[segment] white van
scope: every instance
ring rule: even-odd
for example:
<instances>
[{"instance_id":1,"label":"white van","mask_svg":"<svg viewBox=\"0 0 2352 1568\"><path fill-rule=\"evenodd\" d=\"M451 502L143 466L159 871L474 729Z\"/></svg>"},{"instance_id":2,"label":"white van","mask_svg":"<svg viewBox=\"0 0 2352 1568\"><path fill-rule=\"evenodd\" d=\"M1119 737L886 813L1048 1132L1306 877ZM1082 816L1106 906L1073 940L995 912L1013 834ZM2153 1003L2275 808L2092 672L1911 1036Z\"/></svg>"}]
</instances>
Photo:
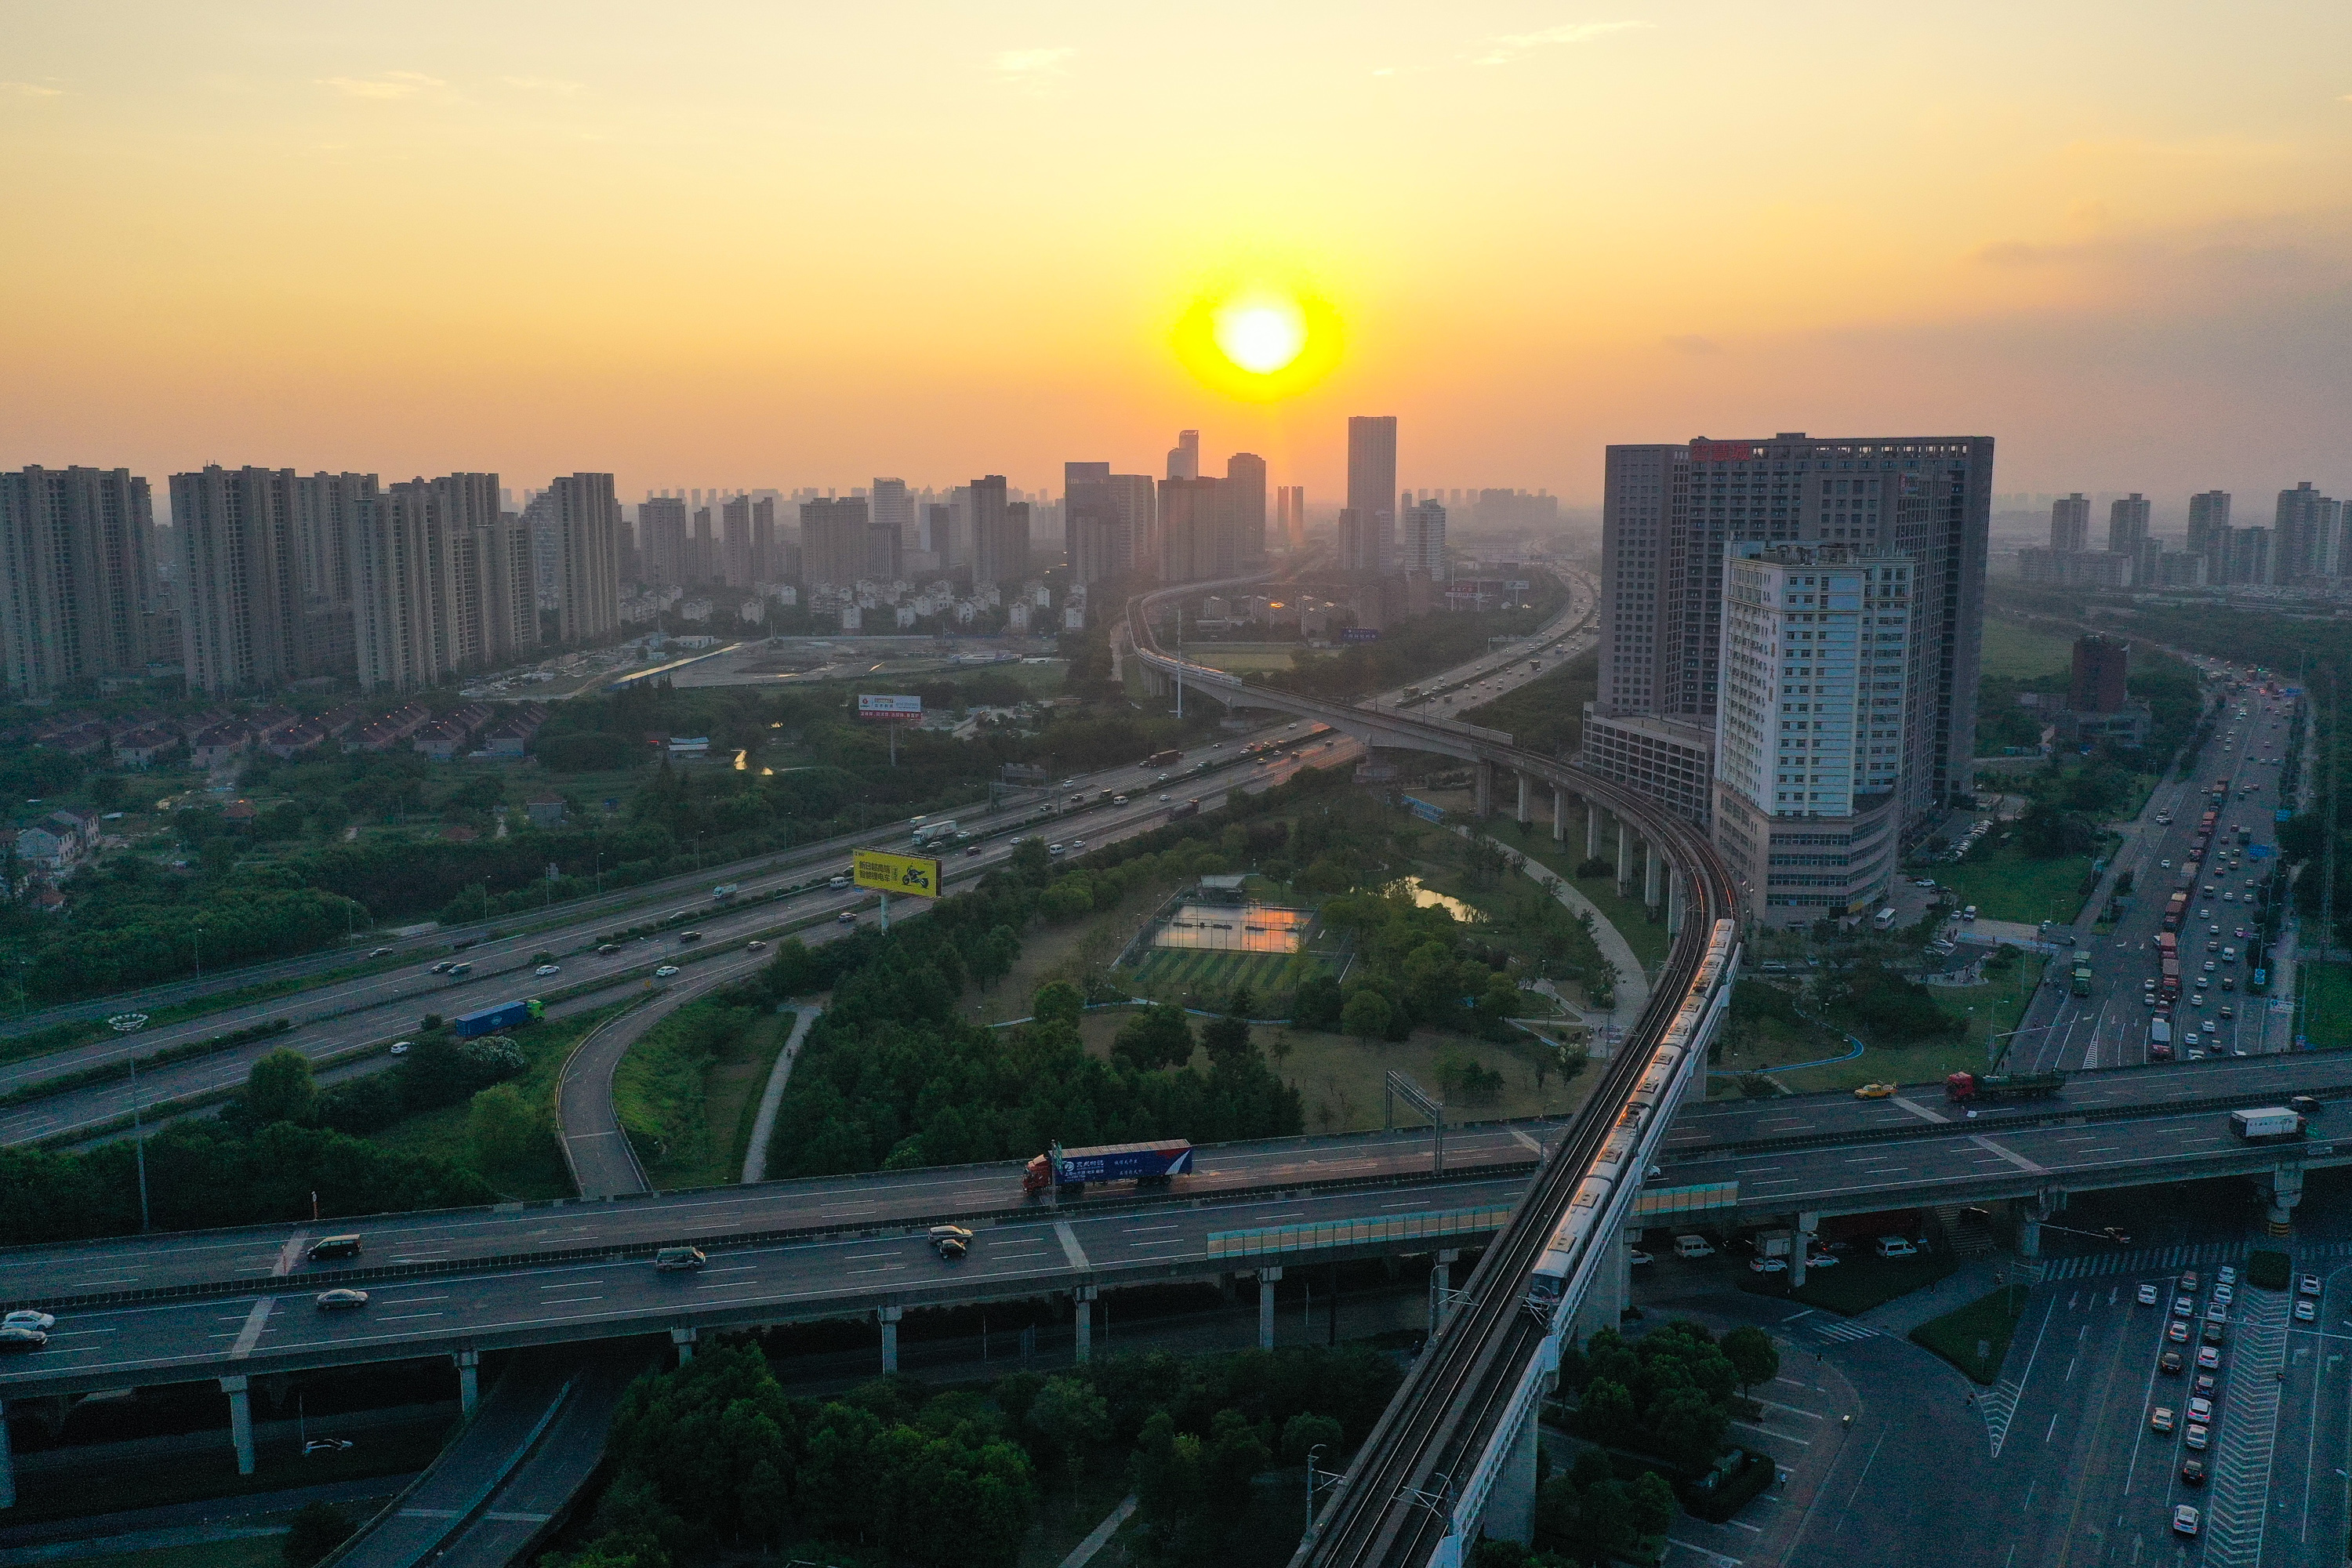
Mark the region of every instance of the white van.
<instances>
[{"instance_id":1,"label":"white van","mask_svg":"<svg viewBox=\"0 0 2352 1568\"><path fill-rule=\"evenodd\" d=\"M1899 1236L1886 1236L1876 1238L1876 1255L1883 1258L1897 1258L1916 1256L1921 1249L1908 1239Z\"/></svg>"},{"instance_id":2,"label":"white van","mask_svg":"<svg viewBox=\"0 0 2352 1568\"><path fill-rule=\"evenodd\" d=\"M1704 1237L1696 1235L1682 1235L1675 1237L1675 1256L1685 1258L1701 1258L1713 1256L1716 1250Z\"/></svg>"},{"instance_id":3,"label":"white van","mask_svg":"<svg viewBox=\"0 0 2352 1568\"><path fill-rule=\"evenodd\" d=\"M1891 906L1879 910L1873 921L1874 929L1879 931L1885 931L1892 929L1896 921L1896 910Z\"/></svg>"}]
</instances>

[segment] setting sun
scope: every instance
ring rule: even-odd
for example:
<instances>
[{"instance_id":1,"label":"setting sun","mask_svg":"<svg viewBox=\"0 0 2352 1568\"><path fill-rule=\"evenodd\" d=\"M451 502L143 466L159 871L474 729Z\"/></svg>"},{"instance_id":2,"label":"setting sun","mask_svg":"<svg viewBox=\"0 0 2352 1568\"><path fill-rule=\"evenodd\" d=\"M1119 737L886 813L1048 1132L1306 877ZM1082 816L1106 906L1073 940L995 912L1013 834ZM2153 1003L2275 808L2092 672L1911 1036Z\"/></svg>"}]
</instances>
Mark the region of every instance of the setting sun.
<instances>
[{"instance_id":1,"label":"setting sun","mask_svg":"<svg viewBox=\"0 0 2352 1568\"><path fill-rule=\"evenodd\" d=\"M1306 344L1307 330L1304 315L1295 300L1256 297L1229 302L1214 312L1213 332L1216 344L1228 359L1245 371L1263 375L1280 371L1297 359Z\"/></svg>"},{"instance_id":2,"label":"setting sun","mask_svg":"<svg viewBox=\"0 0 2352 1568\"><path fill-rule=\"evenodd\" d=\"M1176 323L1172 341L1180 360L1203 384L1244 401L1270 402L1301 394L1321 382L1339 363L1342 338L1338 314L1328 303L1303 289L1255 282L1208 288L1189 305Z\"/></svg>"}]
</instances>

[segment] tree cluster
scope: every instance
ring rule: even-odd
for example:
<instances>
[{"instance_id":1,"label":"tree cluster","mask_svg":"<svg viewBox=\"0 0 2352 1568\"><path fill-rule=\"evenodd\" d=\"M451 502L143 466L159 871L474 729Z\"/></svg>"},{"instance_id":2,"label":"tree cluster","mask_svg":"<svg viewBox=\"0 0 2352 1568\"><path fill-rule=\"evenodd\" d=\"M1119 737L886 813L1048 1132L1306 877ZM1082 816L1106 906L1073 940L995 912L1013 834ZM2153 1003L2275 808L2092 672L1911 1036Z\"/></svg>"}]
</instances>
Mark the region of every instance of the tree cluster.
<instances>
[{"instance_id":1,"label":"tree cluster","mask_svg":"<svg viewBox=\"0 0 2352 1568\"><path fill-rule=\"evenodd\" d=\"M1732 1417L1735 1393L1776 1375L1779 1357L1768 1336L1752 1328L1735 1329L1719 1342L1699 1324L1678 1320L1630 1342L1605 1327L1591 1337L1580 1355L1563 1356L1562 1382L1578 1392L1577 1434L1604 1447L1648 1456L1687 1476L1702 1474L1716 1462Z\"/></svg>"},{"instance_id":2,"label":"tree cluster","mask_svg":"<svg viewBox=\"0 0 2352 1568\"><path fill-rule=\"evenodd\" d=\"M1419 906L1402 889L1331 896L1320 908L1324 926L1352 937L1359 959L1344 986L1333 976L1318 976L1299 987L1293 1016L1302 1026L1344 1032L1363 1038L1401 1040L1423 1023L1476 1031L1495 1039L1507 1037L1505 1019L1523 1010L1517 983L1499 966L1507 962L1499 952L1475 952L1465 929L1443 906Z\"/></svg>"},{"instance_id":3,"label":"tree cluster","mask_svg":"<svg viewBox=\"0 0 2352 1568\"><path fill-rule=\"evenodd\" d=\"M1843 968L1825 970L1815 982L1820 1003L1832 1018L1848 1023L1880 1044L1902 1044L1956 1037L1965 1030L1965 1022L1941 1006L1928 988L1874 962L1862 960Z\"/></svg>"}]
</instances>

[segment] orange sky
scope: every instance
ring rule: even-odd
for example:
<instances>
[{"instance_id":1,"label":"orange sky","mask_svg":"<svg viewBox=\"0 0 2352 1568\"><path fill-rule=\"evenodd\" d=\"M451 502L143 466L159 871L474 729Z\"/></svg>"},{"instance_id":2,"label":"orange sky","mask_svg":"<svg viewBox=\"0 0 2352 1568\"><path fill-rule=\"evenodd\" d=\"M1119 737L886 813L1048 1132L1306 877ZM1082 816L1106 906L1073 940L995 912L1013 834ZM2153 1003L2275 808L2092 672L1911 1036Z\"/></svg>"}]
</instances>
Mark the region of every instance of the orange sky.
<instances>
[{"instance_id":1,"label":"orange sky","mask_svg":"<svg viewBox=\"0 0 2352 1568\"><path fill-rule=\"evenodd\" d=\"M625 498L662 485L950 484L986 470L1055 489L1066 457L1156 472L1178 426L1199 426L1213 457L1247 446L1318 500L1337 496L1348 413L1399 414L1404 484L1511 484L1592 500L1603 442L1766 432L1992 434L2002 442L2000 489L2271 490L2302 478L2352 489L2352 8L2340 4L1639 5L1206 4L1179 8L1032 4L121 4L101 7L1 0L0 464L123 463L154 476L209 460L413 472L492 467L520 486L575 467L615 469ZM1318 387L1270 405L1238 401L1190 375L1170 347L1175 321L1201 294L1257 279L1311 289L1346 322L1345 353Z\"/></svg>"}]
</instances>

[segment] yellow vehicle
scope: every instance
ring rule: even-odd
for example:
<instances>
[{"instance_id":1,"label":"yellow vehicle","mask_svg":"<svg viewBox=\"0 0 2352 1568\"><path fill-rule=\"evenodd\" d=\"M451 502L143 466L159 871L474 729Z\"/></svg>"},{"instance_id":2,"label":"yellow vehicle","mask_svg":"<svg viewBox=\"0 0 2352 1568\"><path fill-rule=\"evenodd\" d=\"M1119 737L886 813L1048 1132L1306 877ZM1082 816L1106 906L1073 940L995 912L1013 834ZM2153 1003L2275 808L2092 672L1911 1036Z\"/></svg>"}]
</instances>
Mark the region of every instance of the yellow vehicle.
<instances>
[{"instance_id":1,"label":"yellow vehicle","mask_svg":"<svg viewBox=\"0 0 2352 1568\"><path fill-rule=\"evenodd\" d=\"M1855 1098L1862 1100L1878 1100L1892 1097L1898 1088L1895 1084L1885 1082L1871 1082L1859 1087L1853 1091Z\"/></svg>"}]
</instances>

